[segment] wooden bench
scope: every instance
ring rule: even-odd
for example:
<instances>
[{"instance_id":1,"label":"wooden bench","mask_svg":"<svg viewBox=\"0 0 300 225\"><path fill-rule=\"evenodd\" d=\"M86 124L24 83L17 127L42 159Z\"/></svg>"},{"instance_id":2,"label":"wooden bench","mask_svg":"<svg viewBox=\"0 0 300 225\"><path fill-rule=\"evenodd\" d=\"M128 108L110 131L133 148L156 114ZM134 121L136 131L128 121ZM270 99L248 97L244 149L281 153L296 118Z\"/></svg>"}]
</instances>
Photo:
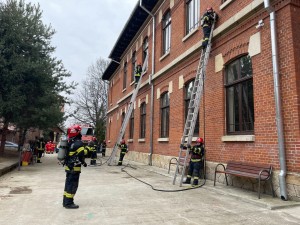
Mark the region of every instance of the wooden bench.
<instances>
[{"instance_id":1,"label":"wooden bench","mask_svg":"<svg viewBox=\"0 0 300 225\"><path fill-rule=\"evenodd\" d=\"M215 187L216 179L216 175L217 173L221 173L225 174L226 184L227 186L228 184L227 176L230 175L238 176L242 177L251 178L258 180L258 197L260 200L260 189L261 181L265 181L270 180L270 184L273 197L274 197L274 192L272 184L272 166L270 165L256 164L252 163L240 162L229 161L225 169L224 164L218 164L215 168L214 185ZM219 165L223 167L223 170L218 170Z\"/></svg>"}]
</instances>

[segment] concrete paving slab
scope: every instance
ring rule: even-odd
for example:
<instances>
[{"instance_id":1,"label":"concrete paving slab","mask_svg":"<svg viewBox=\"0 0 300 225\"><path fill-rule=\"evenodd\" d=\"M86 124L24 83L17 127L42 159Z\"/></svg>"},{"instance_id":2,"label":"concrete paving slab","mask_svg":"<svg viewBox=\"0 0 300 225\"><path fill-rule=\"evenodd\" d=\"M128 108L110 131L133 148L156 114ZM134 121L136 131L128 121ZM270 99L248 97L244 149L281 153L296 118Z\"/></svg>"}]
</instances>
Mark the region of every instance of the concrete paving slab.
<instances>
[{"instance_id":1,"label":"concrete paving slab","mask_svg":"<svg viewBox=\"0 0 300 225\"><path fill-rule=\"evenodd\" d=\"M207 181L203 187L186 191L172 192L155 191L149 186L131 177L132 176L150 184L155 188L165 190L175 190L181 188L172 184L172 175L161 169L133 162L129 162L132 167L124 167L110 166L105 165L101 166L83 168L77 193L75 197L75 203L80 205L79 209L69 210L62 207L62 199L65 177L65 173L62 167L57 164L56 154L42 157L42 163L22 167L20 171L15 170L0 177L0 224L31 224L35 225L52 224L56 225L65 224L171 224L180 225L191 224L270 224L274 225L291 224L300 224L300 206L294 205L288 208L274 208L268 207L264 204L258 204L254 202L269 202L268 197L263 195L261 200L255 200L256 193L247 194L223 185L213 186L212 181Z\"/></svg>"}]
</instances>

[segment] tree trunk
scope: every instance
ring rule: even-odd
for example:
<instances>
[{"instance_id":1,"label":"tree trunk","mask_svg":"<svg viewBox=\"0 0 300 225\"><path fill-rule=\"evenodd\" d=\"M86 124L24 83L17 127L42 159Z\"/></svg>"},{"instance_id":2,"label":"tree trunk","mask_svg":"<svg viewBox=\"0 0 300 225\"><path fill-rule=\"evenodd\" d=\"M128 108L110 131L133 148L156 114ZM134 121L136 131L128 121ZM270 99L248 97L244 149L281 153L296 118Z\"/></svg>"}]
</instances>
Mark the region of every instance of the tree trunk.
<instances>
[{"instance_id":1,"label":"tree trunk","mask_svg":"<svg viewBox=\"0 0 300 225\"><path fill-rule=\"evenodd\" d=\"M8 127L9 123L5 121L4 122L4 123L2 131L1 143L0 148L0 155L3 155L4 153L4 149L6 140L6 136L8 131Z\"/></svg>"}]
</instances>

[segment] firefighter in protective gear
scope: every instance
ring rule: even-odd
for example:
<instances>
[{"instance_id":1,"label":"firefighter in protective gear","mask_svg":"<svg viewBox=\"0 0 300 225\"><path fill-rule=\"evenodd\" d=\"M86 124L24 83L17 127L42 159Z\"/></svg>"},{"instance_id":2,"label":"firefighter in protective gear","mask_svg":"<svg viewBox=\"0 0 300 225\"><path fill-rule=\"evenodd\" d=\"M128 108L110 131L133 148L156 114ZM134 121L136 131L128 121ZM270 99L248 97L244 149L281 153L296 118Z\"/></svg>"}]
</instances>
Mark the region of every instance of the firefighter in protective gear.
<instances>
[{"instance_id":1,"label":"firefighter in protective gear","mask_svg":"<svg viewBox=\"0 0 300 225\"><path fill-rule=\"evenodd\" d=\"M211 28L214 21L216 19L217 19L217 14L213 11L212 7L208 7L206 11L202 17L201 20L201 24L203 31L202 47L205 48L206 48L207 44L208 44L209 38L211 32ZM215 18L214 14L215 16L216 14L216 18Z\"/></svg>"},{"instance_id":2,"label":"firefighter in protective gear","mask_svg":"<svg viewBox=\"0 0 300 225\"><path fill-rule=\"evenodd\" d=\"M105 157L106 147L106 142L104 139L101 145L103 146L101 146L102 148L101 153L102 151L102 156Z\"/></svg>"},{"instance_id":3,"label":"firefighter in protective gear","mask_svg":"<svg viewBox=\"0 0 300 225\"><path fill-rule=\"evenodd\" d=\"M91 157L90 164L90 165L95 166L96 166L97 152L97 140L94 136L92 139L92 141L90 141L88 145Z\"/></svg>"},{"instance_id":4,"label":"firefighter in protective gear","mask_svg":"<svg viewBox=\"0 0 300 225\"><path fill-rule=\"evenodd\" d=\"M142 74L142 67L140 63L139 62L135 69L135 76L134 74L135 82L135 87L136 87Z\"/></svg>"},{"instance_id":5,"label":"firefighter in protective gear","mask_svg":"<svg viewBox=\"0 0 300 225\"><path fill-rule=\"evenodd\" d=\"M121 166L122 164L123 159L125 155L128 151L128 146L126 144L124 139L123 138L121 142L118 146L120 149L120 157L118 162L118 166Z\"/></svg>"},{"instance_id":6,"label":"firefighter in protective gear","mask_svg":"<svg viewBox=\"0 0 300 225\"><path fill-rule=\"evenodd\" d=\"M35 144L35 148L37 151L37 163L41 163L41 158L45 150L45 143L43 139L44 138L39 138L41 139L37 139Z\"/></svg>"},{"instance_id":7,"label":"firefighter in protective gear","mask_svg":"<svg viewBox=\"0 0 300 225\"><path fill-rule=\"evenodd\" d=\"M204 143L203 138L197 138L196 143L196 145L191 147L188 146L191 157L189 165L189 169L187 177L184 183L187 184L191 184L191 179L193 176L193 186L197 186L200 175L200 171L204 169L204 156L205 152L204 147ZM187 149L186 148L185 145L183 148Z\"/></svg>"},{"instance_id":8,"label":"firefighter in protective gear","mask_svg":"<svg viewBox=\"0 0 300 225\"><path fill-rule=\"evenodd\" d=\"M68 209L76 209L80 207L74 203L74 197L78 188L80 174L81 172L81 166L82 164L85 168L87 165L85 161L85 157L88 153L81 140L81 128L79 125L75 125L67 129L68 141L65 163L65 167L66 177L64 193L63 200L63 206Z\"/></svg>"}]
</instances>

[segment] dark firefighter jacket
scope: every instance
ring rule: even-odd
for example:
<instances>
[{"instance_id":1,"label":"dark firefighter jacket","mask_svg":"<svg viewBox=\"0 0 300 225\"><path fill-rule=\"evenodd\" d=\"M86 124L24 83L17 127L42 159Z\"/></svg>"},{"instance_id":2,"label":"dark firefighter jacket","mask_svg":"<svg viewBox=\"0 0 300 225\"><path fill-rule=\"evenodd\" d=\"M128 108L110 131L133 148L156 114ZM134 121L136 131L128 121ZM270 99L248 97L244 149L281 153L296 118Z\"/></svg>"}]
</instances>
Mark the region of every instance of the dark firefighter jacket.
<instances>
[{"instance_id":1,"label":"dark firefighter jacket","mask_svg":"<svg viewBox=\"0 0 300 225\"><path fill-rule=\"evenodd\" d=\"M208 26L212 26L212 24L214 20L214 12L208 13L210 12L206 12L206 14L205 12L201 19L201 26L204 27Z\"/></svg>"},{"instance_id":2,"label":"dark firefighter jacket","mask_svg":"<svg viewBox=\"0 0 300 225\"><path fill-rule=\"evenodd\" d=\"M202 144L200 145L196 145L191 147L189 152L191 155L191 161L194 162L198 162L202 160L204 156L204 148Z\"/></svg>"},{"instance_id":3,"label":"dark firefighter jacket","mask_svg":"<svg viewBox=\"0 0 300 225\"><path fill-rule=\"evenodd\" d=\"M66 164L65 169L66 172L76 172L80 173L81 171L81 165L86 164L85 161L85 156L88 155L88 149L84 146L82 141L78 139L76 140L72 140L69 144L66 160Z\"/></svg>"},{"instance_id":4,"label":"dark firefighter jacket","mask_svg":"<svg viewBox=\"0 0 300 225\"><path fill-rule=\"evenodd\" d=\"M128 148L126 144L120 144L122 145L118 145L121 150L121 153L124 154L128 151Z\"/></svg>"}]
</instances>

